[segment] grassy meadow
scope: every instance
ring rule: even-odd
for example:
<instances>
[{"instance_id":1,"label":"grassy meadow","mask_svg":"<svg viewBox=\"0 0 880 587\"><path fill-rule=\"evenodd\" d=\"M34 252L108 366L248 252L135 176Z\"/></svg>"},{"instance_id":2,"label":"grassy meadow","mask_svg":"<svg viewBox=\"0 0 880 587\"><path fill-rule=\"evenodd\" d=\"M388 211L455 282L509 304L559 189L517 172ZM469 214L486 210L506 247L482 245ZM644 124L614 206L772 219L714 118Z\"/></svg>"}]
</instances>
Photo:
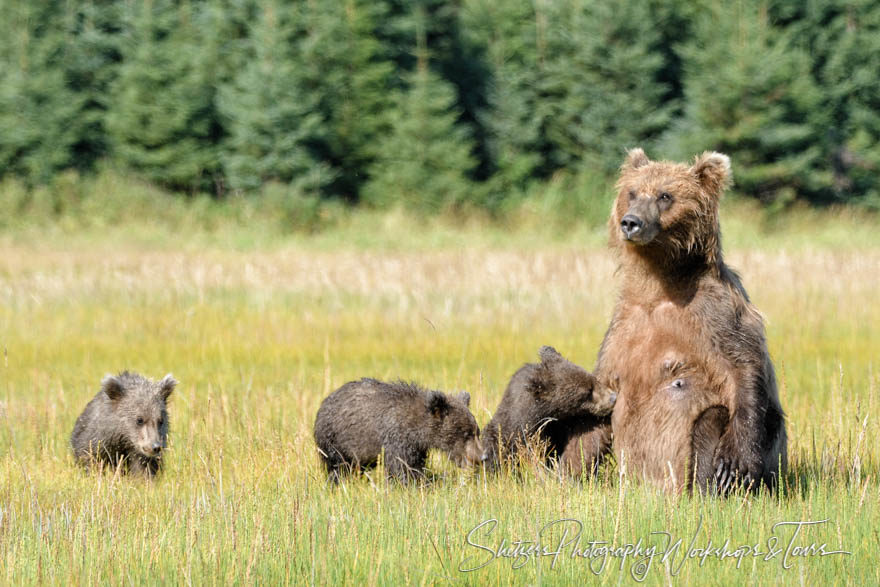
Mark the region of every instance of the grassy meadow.
<instances>
[{"instance_id":1,"label":"grassy meadow","mask_svg":"<svg viewBox=\"0 0 880 587\"><path fill-rule=\"evenodd\" d=\"M724 500L659 494L608 465L598 479L573 483L537 466L492 478L457 469L440 454L431 455L432 483L402 488L375 473L348 480L336 489L326 486L311 434L320 399L343 383L362 376L412 379L442 390L468 389L479 425L487 424L511 374L545 343L590 368L614 306L615 276L601 226L542 222L540 208L525 211L508 227L483 221L417 220L395 213L350 215L312 236L272 236L258 224L193 230L159 224L15 227L0 236L0 583L371 584L561 584L585 579L603 584L769 584L880 583L876 554L880 549L880 302L880 240L875 221L846 210L768 215L732 202L721 216L728 261L741 273L754 302L764 315L788 420L790 471L778 495L737 496ZM67 442L75 420L106 374L127 368L157 378L171 371L181 383L170 398L171 432L165 475L153 484L113 475L89 476L74 466ZM662 548L667 536L682 543L666 559L616 556L584 558L591 541ZM540 541L549 552L568 542L559 556L516 556L516 541ZM728 541L735 558L701 557L695 549ZM802 529L774 523L828 520ZM572 542L577 525L582 527L579 545Z\"/></svg>"}]
</instances>

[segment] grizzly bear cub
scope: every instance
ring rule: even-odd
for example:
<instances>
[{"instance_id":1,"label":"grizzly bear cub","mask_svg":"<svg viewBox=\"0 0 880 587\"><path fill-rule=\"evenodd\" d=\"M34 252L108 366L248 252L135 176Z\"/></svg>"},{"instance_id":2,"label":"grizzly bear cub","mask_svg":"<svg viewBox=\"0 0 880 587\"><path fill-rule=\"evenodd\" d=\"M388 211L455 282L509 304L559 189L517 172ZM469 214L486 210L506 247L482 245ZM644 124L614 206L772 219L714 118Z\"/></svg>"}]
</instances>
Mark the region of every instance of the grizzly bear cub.
<instances>
[{"instance_id":1,"label":"grizzly bear cub","mask_svg":"<svg viewBox=\"0 0 880 587\"><path fill-rule=\"evenodd\" d=\"M616 394L581 367L567 360L552 347L544 346L539 350L540 363L527 363L514 374L507 387L496 413L484 430L483 442L486 449L484 460L488 469L496 468L502 456L513 457L535 437L547 447L547 460L558 455L570 474L579 476L585 461L594 470L601 456L608 452L610 445L610 435L604 433L616 399ZM603 430L603 434L585 439L590 430L597 427ZM582 442L569 445L574 437L582 438Z\"/></svg>"},{"instance_id":2,"label":"grizzly bear cub","mask_svg":"<svg viewBox=\"0 0 880 587\"><path fill-rule=\"evenodd\" d=\"M348 382L324 399L317 413L314 432L316 444L331 481L338 482L341 471L374 467L383 448L386 475L404 482L423 477L428 449L441 449L459 466L478 463L482 452L478 426L469 409L470 396L465 391L453 397L438 391L426 390L414 383L397 382L388 383L369 378Z\"/></svg>"},{"instance_id":3,"label":"grizzly bear cub","mask_svg":"<svg viewBox=\"0 0 880 587\"><path fill-rule=\"evenodd\" d=\"M167 444L168 426L167 401L178 382L169 374L156 383L138 374L124 371L116 376L108 375L102 380L101 389L89 403L76 421L71 438L71 445L75 459L82 465L108 465L123 472L130 472L152 478L160 471L163 451Z\"/></svg>"}]
</instances>

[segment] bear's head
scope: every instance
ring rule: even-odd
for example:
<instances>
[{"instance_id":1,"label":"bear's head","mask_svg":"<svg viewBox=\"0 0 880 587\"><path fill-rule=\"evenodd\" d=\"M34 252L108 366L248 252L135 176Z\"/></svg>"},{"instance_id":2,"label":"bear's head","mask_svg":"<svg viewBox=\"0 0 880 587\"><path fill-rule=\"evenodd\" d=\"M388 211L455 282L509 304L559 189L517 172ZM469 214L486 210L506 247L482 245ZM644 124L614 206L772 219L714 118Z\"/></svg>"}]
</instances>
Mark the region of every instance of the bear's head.
<instances>
[{"instance_id":1,"label":"bear's head","mask_svg":"<svg viewBox=\"0 0 880 587\"><path fill-rule=\"evenodd\" d=\"M168 429L167 399L178 383L170 373L158 382L153 382L138 374L125 371L117 375L107 375L102 381L102 391L110 400L113 411L117 419L117 426L119 433L138 454L149 459L158 459L166 446Z\"/></svg>"},{"instance_id":2,"label":"bear's head","mask_svg":"<svg viewBox=\"0 0 880 587\"><path fill-rule=\"evenodd\" d=\"M611 413L617 396L608 386L602 384L589 372L566 359L551 346L543 346L539 352L541 361L533 371L528 383L528 390L536 403L537 410L543 418L558 418L591 416L603 417Z\"/></svg>"},{"instance_id":3,"label":"bear's head","mask_svg":"<svg viewBox=\"0 0 880 587\"><path fill-rule=\"evenodd\" d=\"M464 391L455 396L450 396L438 391L429 391L426 399L429 416L432 420L433 446L445 452L453 462L462 467L479 463L483 457L483 449L480 439L480 431L475 419L469 409L470 395Z\"/></svg>"},{"instance_id":4,"label":"bear's head","mask_svg":"<svg viewBox=\"0 0 880 587\"><path fill-rule=\"evenodd\" d=\"M617 185L618 193L610 219L611 242L648 257L674 262L693 257L702 257L711 265L720 260L720 236L718 210L720 197L731 181L730 161L727 156L716 152L706 152L696 157L692 165L650 160L641 148L628 151Z\"/></svg>"}]
</instances>

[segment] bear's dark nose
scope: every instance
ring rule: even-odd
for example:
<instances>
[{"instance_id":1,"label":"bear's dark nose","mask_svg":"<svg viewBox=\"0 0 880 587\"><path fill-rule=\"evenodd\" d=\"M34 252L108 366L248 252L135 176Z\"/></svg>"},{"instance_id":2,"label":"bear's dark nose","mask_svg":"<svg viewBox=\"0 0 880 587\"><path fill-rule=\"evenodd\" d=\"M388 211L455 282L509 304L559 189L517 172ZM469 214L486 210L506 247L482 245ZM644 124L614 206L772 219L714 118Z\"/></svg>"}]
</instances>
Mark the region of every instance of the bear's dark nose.
<instances>
[{"instance_id":1,"label":"bear's dark nose","mask_svg":"<svg viewBox=\"0 0 880 587\"><path fill-rule=\"evenodd\" d=\"M160 453L162 450L162 444L157 442L152 444L152 449L154 453Z\"/></svg>"},{"instance_id":2,"label":"bear's dark nose","mask_svg":"<svg viewBox=\"0 0 880 587\"><path fill-rule=\"evenodd\" d=\"M626 214L621 221L621 227L624 235L627 239L631 237L643 228L644 224L642 220L636 216L631 214Z\"/></svg>"}]
</instances>

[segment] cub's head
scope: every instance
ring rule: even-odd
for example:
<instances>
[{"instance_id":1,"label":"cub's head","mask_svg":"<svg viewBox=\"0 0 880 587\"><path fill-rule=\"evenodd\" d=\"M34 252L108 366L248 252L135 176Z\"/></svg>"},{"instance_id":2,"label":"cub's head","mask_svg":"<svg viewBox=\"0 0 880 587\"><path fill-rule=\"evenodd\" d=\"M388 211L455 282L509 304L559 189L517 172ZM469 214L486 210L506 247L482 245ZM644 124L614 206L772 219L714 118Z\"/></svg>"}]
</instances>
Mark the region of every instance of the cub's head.
<instances>
[{"instance_id":1,"label":"cub's head","mask_svg":"<svg viewBox=\"0 0 880 587\"><path fill-rule=\"evenodd\" d=\"M566 359L551 346L543 346L539 352L541 361L532 372L528 384L528 392L532 395L542 417L560 418L592 415L602 417L611 413L617 397L613 391L584 369Z\"/></svg>"},{"instance_id":2,"label":"cub's head","mask_svg":"<svg viewBox=\"0 0 880 587\"><path fill-rule=\"evenodd\" d=\"M433 440L433 445L437 448L446 452L451 460L461 467L477 464L481 462L484 453L480 438L480 431L475 419L469 409L470 395L464 391L455 396L450 396L438 391L428 391L426 402L429 416L432 420Z\"/></svg>"},{"instance_id":3,"label":"cub's head","mask_svg":"<svg viewBox=\"0 0 880 587\"><path fill-rule=\"evenodd\" d=\"M117 426L135 451L146 458L159 458L167 443L168 426L167 399L178 383L170 373L161 380L154 382L138 374L126 371L116 375L107 375L102 381L102 391L110 400L115 415L118 421Z\"/></svg>"},{"instance_id":4,"label":"cub's head","mask_svg":"<svg viewBox=\"0 0 880 587\"><path fill-rule=\"evenodd\" d=\"M630 150L623 164L617 185L618 193L610 219L611 242L643 252L650 251L670 261L693 255L702 255L710 261L716 260L720 253L720 234L718 216L718 206L721 195L731 181L730 160L726 155L714 152L706 152L696 157L692 165L650 160L641 148Z\"/></svg>"}]
</instances>

